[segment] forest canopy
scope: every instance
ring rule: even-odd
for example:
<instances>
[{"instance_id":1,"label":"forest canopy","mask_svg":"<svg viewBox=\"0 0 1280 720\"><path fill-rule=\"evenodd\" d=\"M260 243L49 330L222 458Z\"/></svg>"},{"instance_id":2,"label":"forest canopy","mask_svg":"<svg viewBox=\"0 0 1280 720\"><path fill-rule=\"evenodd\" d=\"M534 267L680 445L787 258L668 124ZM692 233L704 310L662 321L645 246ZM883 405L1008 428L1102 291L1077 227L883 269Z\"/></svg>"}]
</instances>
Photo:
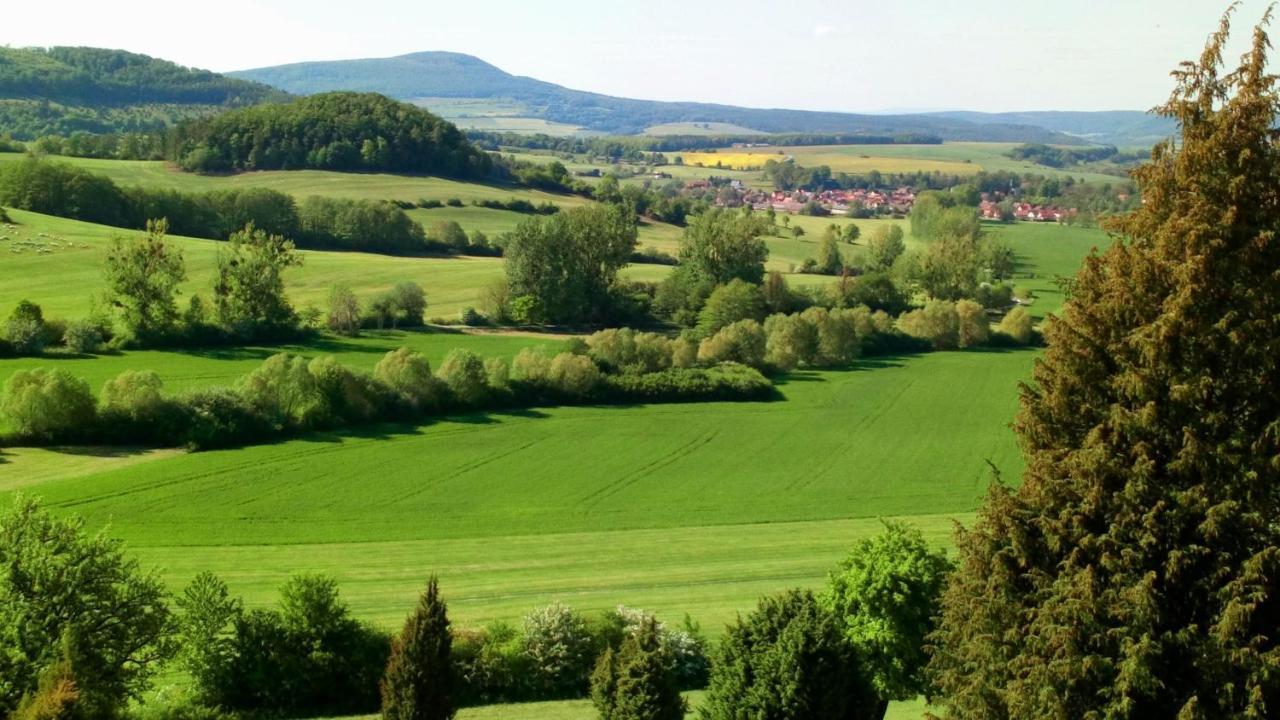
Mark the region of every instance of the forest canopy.
<instances>
[{"instance_id":1,"label":"forest canopy","mask_svg":"<svg viewBox=\"0 0 1280 720\"><path fill-rule=\"evenodd\" d=\"M184 123L174 130L174 158L187 170L205 172L289 169L371 170L418 173L459 177L483 177L491 171L491 159L470 144L456 126L420 108L371 93L336 92L317 95L282 104L270 104L233 110L211 118Z\"/></svg>"}]
</instances>

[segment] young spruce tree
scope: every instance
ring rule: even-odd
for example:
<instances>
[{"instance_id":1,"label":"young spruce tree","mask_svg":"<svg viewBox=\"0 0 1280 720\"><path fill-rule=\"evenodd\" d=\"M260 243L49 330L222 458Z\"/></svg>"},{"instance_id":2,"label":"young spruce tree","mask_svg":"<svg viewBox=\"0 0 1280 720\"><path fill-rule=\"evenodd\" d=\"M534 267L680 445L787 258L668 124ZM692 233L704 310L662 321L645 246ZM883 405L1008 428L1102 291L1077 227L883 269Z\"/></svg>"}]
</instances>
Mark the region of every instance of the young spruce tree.
<instances>
[{"instance_id":1,"label":"young spruce tree","mask_svg":"<svg viewBox=\"0 0 1280 720\"><path fill-rule=\"evenodd\" d=\"M451 651L452 643L446 605L440 597L437 580L433 575L415 611L407 620L399 636L393 640L392 650L381 686L383 717L387 720L450 720L455 713L452 682Z\"/></svg>"},{"instance_id":2,"label":"young spruce tree","mask_svg":"<svg viewBox=\"0 0 1280 720\"><path fill-rule=\"evenodd\" d=\"M650 618L624 640L616 652L611 648L606 648L599 658L591 679L591 697L601 720L681 720L685 717L687 706L680 693L674 659L669 649L665 645L657 622Z\"/></svg>"},{"instance_id":3,"label":"young spruce tree","mask_svg":"<svg viewBox=\"0 0 1280 720\"><path fill-rule=\"evenodd\" d=\"M1151 162L1136 172L1145 203L1111 227L1123 237L1107 251L1086 260L1062 316L1046 328L1047 350L1023 396L1016 428L1028 462L1020 488L993 488L973 529L960 535L960 568L945 593L931 670L946 716L958 718L1260 718L1280 716L1280 378L1280 154L1277 148L1277 80L1266 71L1269 12L1237 70L1221 74L1230 12L1199 59L1173 73L1178 85L1162 112L1178 122L1181 139L1156 146Z\"/></svg>"}]
</instances>

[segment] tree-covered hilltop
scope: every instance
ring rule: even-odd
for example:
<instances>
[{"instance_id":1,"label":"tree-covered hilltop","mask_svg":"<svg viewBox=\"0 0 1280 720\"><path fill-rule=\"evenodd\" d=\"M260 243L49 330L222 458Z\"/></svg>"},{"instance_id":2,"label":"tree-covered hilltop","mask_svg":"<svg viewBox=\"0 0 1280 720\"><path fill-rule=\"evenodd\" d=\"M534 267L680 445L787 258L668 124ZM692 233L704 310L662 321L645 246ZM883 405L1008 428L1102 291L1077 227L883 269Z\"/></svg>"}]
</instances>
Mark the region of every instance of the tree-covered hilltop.
<instances>
[{"instance_id":1,"label":"tree-covered hilltop","mask_svg":"<svg viewBox=\"0 0 1280 720\"><path fill-rule=\"evenodd\" d=\"M73 132L141 132L159 130L185 118L204 116L225 107L236 107L287 98L287 94L268 86L125 51L84 47L12 48L0 47L0 130L24 139L47 134L69 134Z\"/></svg>"},{"instance_id":2,"label":"tree-covered hilltop","mask_svg":"<svg viewBox=\"0 0 1280 720\"><path fill-rule=\"evenodd\" d=\"M456 126L420 108L371 93L336 92L312 96L289 103L240 108L210 118L181 124L173 133L172 154L184 169L202 172L285 169L373 170L430 174L457 177L482 177L489 173L493 164L488 155L472 146Z\"/></svg>"}]
</instances>

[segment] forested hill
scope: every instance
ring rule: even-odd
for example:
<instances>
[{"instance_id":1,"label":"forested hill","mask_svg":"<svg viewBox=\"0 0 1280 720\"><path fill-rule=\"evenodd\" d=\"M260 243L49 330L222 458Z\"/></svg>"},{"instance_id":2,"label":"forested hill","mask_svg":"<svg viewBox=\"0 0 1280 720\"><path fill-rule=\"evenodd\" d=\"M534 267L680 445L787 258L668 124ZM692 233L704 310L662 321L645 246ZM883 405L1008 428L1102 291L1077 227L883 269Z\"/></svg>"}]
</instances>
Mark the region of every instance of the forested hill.
<instances>
[{"instance_id":1,"label":"forested hill","mask_svg":"<svg viewBox=\"0 0 1280 720\"><path fill-rule=\"evenodd\" d=\"M924 115L868 115L776 109L760 109L701 103L636 100L574 90L540 80L512 75L475 57L457 53L423 52L389 58L301 63L234 72L229 75L268 84L292 93L305 94L336 90L375 92L429 106L432 98L468 98L502 100L518 115L571 124L613 134L636 134L654 125L683 122L712 122L727 123L768 133L839 133L885 135L915 134L934 135L947 140L973 140L1060 143L1075 142L1071 137L1028 124L978 123L957 119Z\"/></svg>"},{"instance_id":2,"label":"forested hill","mask_svg":"<svg viewBox=\"0 0 1280 720\"><path fill-rule=\"evenodd\" d=\"M310 168L350 171L386 171L477 178L490 174L492 159L471 144L457 127L421 108L373 93L334 92L309 96L286 103L271 103L231 110L209 118L182 123L170 134L176 157L185 170L212 172Z\"/></svg>"},{"instance_id":3,"label":"forested hill","mask_svg":"<svg viewBox=\"0 0 1280 720\"><path fill-rule=\"evenodd\" d=\"M181 119L210 114L222 109L287 98L287 94L265 85L119 50L79 47L27 48L20 49L0 47L0 133L9 133L19 138L32 138L46 134L70 134L74 132L144 132L166 127Z\"/></svg>"}]
</instances>

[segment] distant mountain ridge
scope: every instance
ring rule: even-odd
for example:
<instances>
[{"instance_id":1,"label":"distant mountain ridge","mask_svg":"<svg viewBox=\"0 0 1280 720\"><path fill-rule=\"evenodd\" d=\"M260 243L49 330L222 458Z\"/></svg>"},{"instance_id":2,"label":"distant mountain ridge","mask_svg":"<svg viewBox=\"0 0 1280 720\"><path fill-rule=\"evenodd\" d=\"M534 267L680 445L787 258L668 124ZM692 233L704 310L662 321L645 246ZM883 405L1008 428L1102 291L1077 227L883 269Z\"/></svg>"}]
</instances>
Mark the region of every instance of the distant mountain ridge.
<instances>
[{"instance_id":1,"label":"distant mountain ridge","mask_svg":"<svg viewBox=\"0 0 1280 720\"><path fill-rule=\"evenodd\" d=\"M1172 136L1176 133L1176 125L1173 120L1149 112L1129 111L1102 111L1090 112L1068 111L1040 111L989 113L966 111L948 111L928 114L936 116L978 123L1027 124L1070 135L1094 143L1117 145L1133 145L1148 146Z\"/></svg>"},{"instance_id":2,"label":"distant mountain ridge","mask_svg":"<svg viewBox=\"0 0 1280 720\"><path fill-rule=\"evenodd\" d=\"M763 109L704 103L637 100L575 90L536 79L513 75L471 55L446 52L421 52L393 57L298 63L233 72L228 75L269 85L294 94L309 94L334 90L377 92L405 101L421 101L431 98L485 98L509 101L523 107L528 116L614 134L634 134L656 125L687 122L727 123L770 133L860 133L878 135L926 134L954 140L1060 143L1081 143L1080 138L1036 124L984 118L980 121L934 114L877 115L779 109Z\"/></svg>"}]
</instances>

